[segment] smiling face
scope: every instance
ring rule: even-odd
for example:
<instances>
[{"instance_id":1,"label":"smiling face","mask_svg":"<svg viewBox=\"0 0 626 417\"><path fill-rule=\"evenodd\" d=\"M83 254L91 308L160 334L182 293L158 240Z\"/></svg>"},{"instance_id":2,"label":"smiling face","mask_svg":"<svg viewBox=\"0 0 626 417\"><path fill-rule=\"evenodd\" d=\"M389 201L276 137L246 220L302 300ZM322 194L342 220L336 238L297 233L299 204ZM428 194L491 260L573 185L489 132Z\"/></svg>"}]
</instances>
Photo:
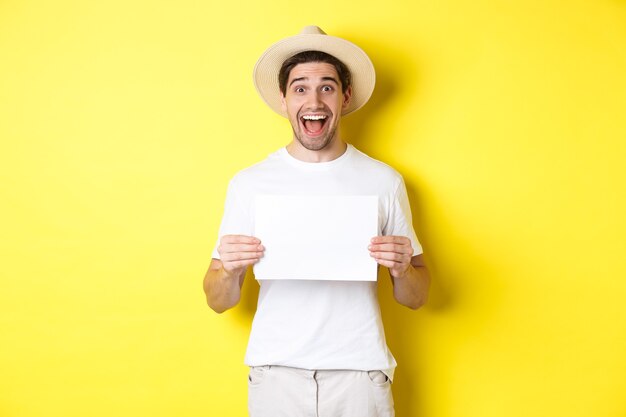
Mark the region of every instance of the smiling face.
<instances>
[{"instance_id":1,"label":"smiling face","mask_svg":"<svg viewBox=\"0 0 626 417\"><path fill-rule=\"evenodd\" d=\"M287 114L294 133L294 145L296 141L305 149L309 151L327 151L342 148L343 144L338 138L338 128L342 111L348 106L351 95L350 87L343 94L341 83L336 70L332 64L320 62L310 62L296 65L290 72L287 81L286 90L281 100L283 109Z\"/></svg>"}]
</instances>

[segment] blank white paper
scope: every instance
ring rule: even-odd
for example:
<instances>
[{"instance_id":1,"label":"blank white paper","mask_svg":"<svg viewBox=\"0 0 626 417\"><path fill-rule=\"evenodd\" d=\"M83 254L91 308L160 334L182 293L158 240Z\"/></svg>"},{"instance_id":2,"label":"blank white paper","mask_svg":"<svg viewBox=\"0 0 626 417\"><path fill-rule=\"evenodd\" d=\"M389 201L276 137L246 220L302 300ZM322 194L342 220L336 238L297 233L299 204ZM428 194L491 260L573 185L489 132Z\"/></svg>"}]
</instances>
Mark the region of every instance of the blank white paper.
<instances>
[{"instance_id":1,"label":"blank white paper","mask_svg":"<svg viewBox=\"0 0 626 417\"><path fill-rule=\"evenodd\" d=\"M255 236L260 239L265 249L264 255L254 267L255 277L260 280L271 279L328 280L353 281L375 281L377 277L377 263L369 254L368 246L372 238L378 235L378 196L288 196L262 195L256 197L255 212Z\"/></svg>"}]
</instances>

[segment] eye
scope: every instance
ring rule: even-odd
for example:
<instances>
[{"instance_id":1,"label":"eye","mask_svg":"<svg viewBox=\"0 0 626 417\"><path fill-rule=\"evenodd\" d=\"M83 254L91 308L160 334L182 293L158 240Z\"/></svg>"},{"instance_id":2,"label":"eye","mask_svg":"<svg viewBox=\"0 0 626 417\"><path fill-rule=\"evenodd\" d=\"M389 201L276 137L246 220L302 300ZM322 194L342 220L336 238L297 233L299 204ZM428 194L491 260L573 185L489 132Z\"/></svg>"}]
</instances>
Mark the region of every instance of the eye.
<instances>
[{"instance_id":1,"label":"eye","mask_svg":"<svg viewBox=\"0 0 626 417\"><path fill-rule=\"evenodd\" d=\"M328 85L321 87L321 91L325 92L329 92L333 91L333 87Z\"/></svg>"},{"instance_id":2,"label":"eye","mask_svg":"<svg viewBox=\"0 0 626 417\"><path fill-rule=\"evenodd\" d=\"M299 86L301 87L296 87L294 88L294 92L299 93L303 93L305 91L304 87Z\"/></svg>"}]
</instances>

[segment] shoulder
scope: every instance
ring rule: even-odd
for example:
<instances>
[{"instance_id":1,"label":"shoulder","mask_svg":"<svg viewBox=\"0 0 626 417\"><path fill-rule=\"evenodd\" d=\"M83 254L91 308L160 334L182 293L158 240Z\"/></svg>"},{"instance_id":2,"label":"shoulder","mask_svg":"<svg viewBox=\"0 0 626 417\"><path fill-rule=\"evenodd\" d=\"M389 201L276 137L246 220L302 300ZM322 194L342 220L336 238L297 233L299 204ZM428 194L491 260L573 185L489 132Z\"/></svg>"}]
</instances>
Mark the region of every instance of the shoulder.
<instances>
[{"instance_id":1,"label":"shoulder","mask_svg":"<svg viewBox=\"0 0 626 417\"><path fill-rule=\"evenodd\" d=\"M366 175L371 176L375 176L378 180L382 180L390 184L397 186L404 181L399 172L389 165L362 152L352 146L353 152L353 157L352 159L355 167L360 170Z\"/></svg>"},{"instance_id":2,"label":"shoulder","mask_svg":"<svg viewBox=\"0 0 626 417\"><path fill-rule=\"evenodd\" d=\"M275 172L281 163L281 156L282 150L278 150L267 156L267 158L239 171L233 176L230 182L230 187L237 187L254 185L256 183L267 175Z\"/></svg>"}]
</instances>

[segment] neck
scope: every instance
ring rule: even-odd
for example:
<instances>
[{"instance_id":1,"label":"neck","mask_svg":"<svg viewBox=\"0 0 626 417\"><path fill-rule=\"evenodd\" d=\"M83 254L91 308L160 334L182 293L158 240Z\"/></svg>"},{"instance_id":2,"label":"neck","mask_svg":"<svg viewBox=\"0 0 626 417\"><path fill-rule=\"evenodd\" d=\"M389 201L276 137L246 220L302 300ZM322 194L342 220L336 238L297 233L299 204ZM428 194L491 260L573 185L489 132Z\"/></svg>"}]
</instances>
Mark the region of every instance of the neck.
<instances>
[{"instance_id":1,"label":"neck","mask_svg":"<svg viewBox=\"0 0 626 417\"><path fill-rule=\"evenodd\" d=\"M346 152L347 145L343 140L336 138L330 142L327 146L319 150L310 150L306 148L295 138L286 146L286 148L289 154L293 157L304 162L318 163L323 162L328 162L337 159Z\"/></svg>"}]
</instances>

